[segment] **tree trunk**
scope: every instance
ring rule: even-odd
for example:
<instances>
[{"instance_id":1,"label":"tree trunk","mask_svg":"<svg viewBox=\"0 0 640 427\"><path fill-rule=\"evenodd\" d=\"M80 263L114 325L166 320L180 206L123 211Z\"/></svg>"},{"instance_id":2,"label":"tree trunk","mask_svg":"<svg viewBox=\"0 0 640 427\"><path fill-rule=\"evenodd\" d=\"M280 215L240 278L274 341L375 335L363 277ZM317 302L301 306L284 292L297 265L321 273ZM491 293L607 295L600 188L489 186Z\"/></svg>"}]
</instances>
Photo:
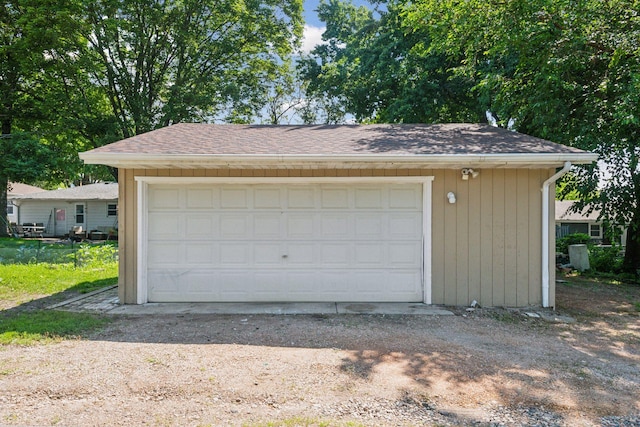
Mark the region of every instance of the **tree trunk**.
<instances>
[{"instance_id":1,"label":"tree trunk","mask_svg":"<svg viewBox=\"0 0 640 427\"><path fill-rule=\"evenodd\" d=\"M9 232L8 227L9 222L7 212L7 200L8 178L2 169L0 172L0 207L2 210L2 217L3 221L0 221L0 237L7 237ZM0 154L5 151L2 146L9 143L8 138L11 133L12 121L10 117L6 117L2 119L0 137Z\"/></svg>"},{"instance_id":2,"label":"tree trunk","mask_svg":"<svg viewBox=\"0 0 640 427\"><path fill-rule=\"evenodd\" d=\"M0 206L2 206L2 211L3 219L0 223L0 237L6 237L9 235L8 224L9 226L9 221L6 208L7 206L7 196L8 180L6 176L0 175Z\"/></svg>"},{"instance_id":3,"label":"tree trunk","mask_svg":"<svg viewBox=\"0 0 640 427\"><path fill-rule=\"evenodd\" d=\"M631 222L627 230L625 254L622 268L624 272L636 275L640 272L640 213L638 208L635 208Z\"/></svg>"}]
</instances>

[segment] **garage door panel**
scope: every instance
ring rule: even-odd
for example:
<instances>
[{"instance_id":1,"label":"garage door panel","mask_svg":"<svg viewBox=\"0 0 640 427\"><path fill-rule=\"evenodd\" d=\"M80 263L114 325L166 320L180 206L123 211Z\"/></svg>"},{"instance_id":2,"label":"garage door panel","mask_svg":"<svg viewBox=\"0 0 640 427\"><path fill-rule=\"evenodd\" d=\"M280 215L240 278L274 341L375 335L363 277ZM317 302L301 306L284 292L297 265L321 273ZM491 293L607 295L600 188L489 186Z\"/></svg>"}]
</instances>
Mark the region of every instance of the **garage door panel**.
<instances>
[{"instance_id":1,"label":"garage door panel","mask_svg":"<svg viewBox=\"0 0 640 427\"><path fill-rule=\"evenodd\" d=\"M321 223L321 236L325 239L346 239L350 238L351 228L352 230L351 221L351 215L346 213L342 214L334 213L322 214L320 221Z\"/></svg>"},{"instance_id":2,"label":"garage door panel","mask_svg":"<svg viewBox=\"0 0 640 427\"><path fill-rule=\"evenodd\" d=\"M288 189L287 194L287 203L286 207L290 209L312 209L316 207L316 196L315 198L316 191L315 187L311 186L301 186L297 187L293 187Z\"/></svg>"},{"instance_id":3,"label":"garage door panel","mask_svg":"<svg viewBox=\"0 0 640 427\"><path fill-rule=\"evenodd\" d=\"M201 265L210 266L218 257L216 252L218 252L218 248L207 243L203 242L190 242L186 245L185 252L186 257L185 264L188 265Z\"/></svg>"},{"instance_id":4,"label":"garage door panel","mask_svg":"<svg viewBox=\"0 0 640 427\"><path fill-rule=\"evenodd\" d=\"M321 199L320 208L325 209L349 209L349 191L346 187L344 188L321 188Z\"/></svg>"},{"instance_id":5,"label":"garage door panel","mask_svg":"<svg viewBox=\"0 0 640 427\"><path fill-rule=\"evenodd\" d=\"M253 194L253 207L256 209L280 209L282 205L281 195L282 191L278 188L266 187L259 187L254 189Z\"/></svg>"},{"instance_id":6,"label":"garage door panel","mask_svg":"<svg viewBox=\"0 0 640 427\"><path fill-rule=\"evenodd\" d=\"M419 243L409 242L395 242L388 245L388 255L387 259L390 266L395 267L420 267L422 258L421 255L421 246Z\"/></svg>"},{"instance_id":7,"label":"garage door panel","mask_svg":"<svg viewBox=\"0 0 640 427\"><path fill-rule=\"evenodd\" d=\"M359 243L355 244L355 261L354 265L359 268L364 267L375 267L379 268L385 265L385 248L379 244L371 242L373 243Z\"/></svg>"},{"instance_id":8,"label":"garage door panel","mask_svg":"<svg viewBox=\"0 0 640 427\"><path fill-rule=\"evenodd\" d=\"M178 239L182 237L182 219L174 212L154 213L149 213L148 220L148 232L150 237L154 239Z\"/></svg>"},{"instance_id":9,"label":"garage door panel","mask_svg":"<svg viewBox=\"0 0 640 427\"><path fill-rule=\"evenodd\" d=\"M289 214L285 219L287 226L287 237L294 238L313 238L315 233L315 215L311 213L297 213L293 214Z\"/></svg>"},{"instance_id":10,"label":"garage door panel","mask_svg":"<svg viewBox=\"0 0 640 427\"><path fill-rule=\"evenodd\" d=\"M282 229L281 225L282 219L280 213L256 213L253 218L254 229L254 236L258 239L280 239L282 235Z\"/></svg>"},{"instance_id":11,"label":"garage door panel","mask_svg":"<svg viewBox=\"0 0 640 427\"><path fill-rule=\"evenodd\" d=\"M421 185L247 185L233 185L185 186L149 185L148 218L147 274L148 300L152 302L185 301L422 301L422 196Z\"/></svg>"},{"instance_id":12,"label":"garage door panel","mask_svg":"<svg viewBox=\"0 0 640 427\"><path fill-rule=\"evenodd\" d=\"M239 270L228 271L205 270L190 271L184 270L179 273L167 271L161 274L153 274L149 276L149 300L154 301L192 301L199 296L203 300L226 302L255 301L274 301L273 294L279 295L278 301L308 301L312 302L333 301L367 301L371 302L390 301L400 302L413 301L422 290L415 284L419 276L410 271L397 271L392 273L345 269L321 275L310 271L288 272L283 276L280 272L257 270L253 271ZM320 288L324 291L320 294L316 291Z\"/></svg>"},{"instance_id":13,"label":"garage door panel","mask_svg":"<svg viewBox=\"0 0 640 427\"><path fill-rule=\"evenodd\" d=\"M196 295L207 295L211 293L212 287L212 283L214 283L212 275L207 272L201 271L196 271L188 275L186 286L181 290L185 293L190 293Z\"/></svg>"},{"instance_id":14,"label":"garage door panel","mask_svg":"<svg viewBox=\"0 0 640 427\"><path fill-rule=\"evenodd\" d=\"M355 224L355 234L352 238L361 239L371 239L380 240L384 239L385 230L384 229L384 218L378 214L371 213L369 214L358 214L354 216Z\"/></svg>"},{"instance_id":15,"label":"garage door panel","mask_svg":"<svg viewBox=\"0 0 640 427\"><path fill-rule=\"evenodd\" d=\"M163 242L159 241L148 249L148 262L150 267L153 268L160 266L180 266L183 261L181 255L184 248L182 244L177 244L173 241L167 241Z\"/></svg>"},{"instance_id":16,"label":"garage door panel","mask_svg":"<svg viewBox=\"0 0 640 427\"><path fill-rule=\"evenodd\" d=\"M282 268L282 255L284 251L281 247L282 245L277 242L269 243L271 242L259 242L254 245L254 264L261 268L269 267L278 268Z\"/></svg>"},{"instance_id":17,"label":"garage door panel","mask_svg":"<svg viewBox=\"0 0 640 427\"><path fill-rule=\"evenodd\" d=\"M249 197L247 188L223 187L220 191L220 209L249 209Z\"/></svg>"},{"instance_id":18,"label":"garage door panel","mask_svg":"<svg viewBox=\"0 0 640 427\"><path fill-rule=\"evenodd\" d=\"M399 187L389 187L389 203L388 207L392 209L409 209L413 210L417 209L421 209L422 203L422 190L419 188L408 188L404 185Z\"/></svg>"},{"instance_id":19,"label":"garage door panel","mask_svg":"<svg viewBox=\"0 0 640 427\"><path fill-rule=\"evenodd\" d=\"M251 217L248 213L226 214L220 214L220 239L250 239L253 237L251 223L253 222Z\"/></svg>"},{"instance_id":20,"label":"garage door panel","mask_svg":"<svg viewBox=\"0 0 640 427\"><path fill-rule=\"evenodd\" d=\"M286 266L293 268L308 267L315 267L317 263L315 253L315 248L316 244L312 242L308 243L300 242L292 242L287 245L286 253L283 254Z\"/></svg>"},{"instance_id":21,"label":"garage door panel","mask_svg":"<svg viewBox=\"0 0 640 427\"><path fill-rule=\"evenodd\" d=\"M422 215L419 213L403 213L391 212L388 217L389 227L389 239L407 239L416 240L416 230L421 230Z\"/></svg>"},{"instance_id":22,"label":"garage door panel","mask_svg":"<svg viewBox=\"0 0 640 427\"><path fill-rule=\"evenodd\" d=\"M379 188L355 188L355 209L383 209L383 190Z\"/></svg>"},{"instance_id":23,"label":"garage door panel","mask_svg":"<svg viewBox=\"0 0 640 427\"><path fill-rule=\"evenodd\" d=\"M181 269L167 270L168 269L151 270L148 275L148 285L149 299L155 299L159 295L169 295L174 296L180 293L179 279L181 276Z\"/></svg>"},{"instance_id":24,"label":"garage door panel","mask_svg":"<svg viewBox=\"0 0 640 427\"><path fill-rule=\"evenodd\" d=\"M222 273L220 276L218 291L219 291L219 298L224 301L244 301L252 291L253 287L251 286L252 280L252 275L248 272L234 272L232 273Z\"/></svg>"},{"instance_id":25,"label":"garage door panel","mask_svg":"<svg viewBox=\"0 0 640 427\"><path fill-rule=\"evenodd\" d=\"M206 214L184 214L185 236L188 239L209 239L218 237L218 228L213 216L210 212Z\"/></svg>"},{"instance_id":26,"label":"garage door panel","mask_svg":"<svg viewBox=\"0 0 640 427\"><path fill-rule=\"evenodd\" d=\"M161 187L157 188L151 188L149 191L149 209L180 209L182 206L180 198L181 191L177 188L166 188Z\"/></svg>"},{"instance_id":27,"label":"garage door panel","mask_svg":"<svg viewBox=\"0 0 640 427\"><path fill-rule=\"evenodd\" d=\"M348 242L343 243L332 243L320 245L320 265L328 267L346 267L351 264L352 260L353 245Z\"/></svg>"},{"instance_id":28,"label":"garage door panel","mask_svg":"<svg viewBox=\"0 0 640 427\"><path fill-rule=\"evenodd\" d=\"M251 247L243 242L237 242L233 243L228 242L224 246L220 247L220 262L219 266L223 268L231 266L236 267L250 268L251 264Z\"/></svg>"},{"instance_id":29,"label":"garage door panel","mask_svg":"<svg viewBox=\"0 0 640 427\"><path fill-rule=\"evenodd\" d=\"M214 192L215 190L211 188L196 188L192 189L186 189L186 205L187 209L210 209L214 208L214 199L215 197Z\"/></svg>"},{"instance_id":30,"label":"garage door panel","mask_svg":"<svg viewBox=\"0 0 640 427\"><path fill-rule=\"evenodd\" d=\"M291 293L295 301L301 301L308 298L316 292L317 288L316 282L317 282L318 275L316 271L294 271L296 270L287 272L285 285L289 293Z\"/></svg>"}]
</instances>

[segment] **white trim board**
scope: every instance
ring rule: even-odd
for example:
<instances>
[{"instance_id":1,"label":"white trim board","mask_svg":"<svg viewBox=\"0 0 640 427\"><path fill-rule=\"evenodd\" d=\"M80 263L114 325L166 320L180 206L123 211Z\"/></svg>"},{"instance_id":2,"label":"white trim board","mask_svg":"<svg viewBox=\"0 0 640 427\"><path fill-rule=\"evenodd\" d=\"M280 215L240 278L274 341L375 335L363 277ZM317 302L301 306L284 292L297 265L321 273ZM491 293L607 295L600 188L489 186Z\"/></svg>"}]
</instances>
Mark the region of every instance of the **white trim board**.
<instances>
[{"instance_id":1,"label":"white trim board","mask_svg":"<svg viewBox=\"0 0 640 427\"><path fill-rule=\"evenodd\" d=\"M186 185L207 184L271 185L280 184L294 185L299 184L325 184L329 183L350 184L423 184L422 226L423 256L422 270L423 302L427 304L432 304L432 265L431 261L432 247L432 186L433 176L353 177L164 177L136 176L135 180L137 184L137 283L136 304L144 304L148 302L147 264L148 218L148 185L155 184Z\"/></svg>"}]
</instances>

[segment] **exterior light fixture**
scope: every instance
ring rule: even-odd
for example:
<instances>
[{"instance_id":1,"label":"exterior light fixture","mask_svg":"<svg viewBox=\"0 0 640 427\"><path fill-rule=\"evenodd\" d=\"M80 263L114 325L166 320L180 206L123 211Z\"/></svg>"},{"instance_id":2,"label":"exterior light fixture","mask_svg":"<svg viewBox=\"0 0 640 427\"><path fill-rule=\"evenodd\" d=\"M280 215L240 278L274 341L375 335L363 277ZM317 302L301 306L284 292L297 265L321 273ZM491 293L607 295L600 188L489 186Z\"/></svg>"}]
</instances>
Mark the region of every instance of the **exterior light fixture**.
<instances>
[{"instance_id":1,"label":"exterior light fixture","mask_svg":"<svg viewBox=\"0 0 640 427\"><path fill-rule=\"evenodd\" d=\"M448 201L450 204L455 204L456 202L456 197L454 193L453 192L449 192L447 195Z\"/></svg>"},{"instance_id":2,"label":"exterior light fixture","mask_svg":"<svg viewBox=\"0 0 640 427\"><path fill-rule=\"evenodd\" d=\"M463 180L468 180L470 175L472 178L476 178L480 175L479 171L475 171L474 169L468 168L463 168L461 171Z\"/></svg>"}]
</instances>

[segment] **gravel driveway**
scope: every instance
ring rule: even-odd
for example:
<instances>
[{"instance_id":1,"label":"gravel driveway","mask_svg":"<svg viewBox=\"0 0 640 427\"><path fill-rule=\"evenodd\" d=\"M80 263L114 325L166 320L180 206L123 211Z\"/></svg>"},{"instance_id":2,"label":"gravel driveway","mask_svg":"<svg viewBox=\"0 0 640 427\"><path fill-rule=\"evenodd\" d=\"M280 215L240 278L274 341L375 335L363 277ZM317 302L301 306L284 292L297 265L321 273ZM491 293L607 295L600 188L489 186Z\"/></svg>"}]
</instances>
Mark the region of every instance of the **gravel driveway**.
<instances>
[{"instance_id":1,"label":"gravel driveway","mask_svg":"<svg viewBox=\"0 0 640 427\"><path fill-rule=\"evenodd\" d=\"M639 287L622 291L568 284L559 288L560 311L576 317L576 323L555 323L525 316L522 312L498 309L456 310L456 316L383 315L178 315L117 317L104 331L84 339L30 347L7 346L0 348L0 425L103 425L204 426L215 425L284 426L309 425L367 426L390 425L536 425L541 426L640 425L640 319L637 308L640 297Z\"/></svg>"}]
</instances>

